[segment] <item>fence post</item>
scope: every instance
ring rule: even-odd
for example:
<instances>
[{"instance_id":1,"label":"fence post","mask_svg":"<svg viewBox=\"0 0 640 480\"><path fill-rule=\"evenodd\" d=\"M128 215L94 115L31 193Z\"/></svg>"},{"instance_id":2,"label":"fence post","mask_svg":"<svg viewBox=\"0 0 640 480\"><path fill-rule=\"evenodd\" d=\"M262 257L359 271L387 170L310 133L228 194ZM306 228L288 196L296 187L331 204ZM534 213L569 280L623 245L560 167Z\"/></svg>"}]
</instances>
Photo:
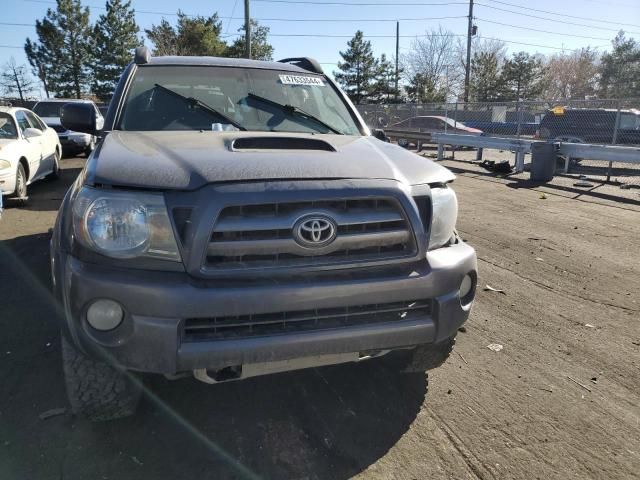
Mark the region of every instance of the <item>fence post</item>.
<instances>
[{"instance_id":1,"label":"fence post","mask_svg":"<svg viewBox=\"0 0 640 480\"><path fill-rule=\"evenodd\" d=\"M524 171L524 155L525 154L516 149L516 158L514 164L515 169L517 174ZM520 138L520 100L519 97L516 101L516 138Z\"/></svg>"},{"instance_id":2,"label":"fence post","mask_svg":"<svg viewBox=\"0 0 640 480\"><path fill-rule=\"evenodd\" d=\"M620 119L620 104L617 100L617 109L613 135L612 140L612 145L615 145L617 142L617 137ZM606 182L610 181L612 166L612 162L610 159L608 166L607 173Z\"/></svg>"}]
</instances>

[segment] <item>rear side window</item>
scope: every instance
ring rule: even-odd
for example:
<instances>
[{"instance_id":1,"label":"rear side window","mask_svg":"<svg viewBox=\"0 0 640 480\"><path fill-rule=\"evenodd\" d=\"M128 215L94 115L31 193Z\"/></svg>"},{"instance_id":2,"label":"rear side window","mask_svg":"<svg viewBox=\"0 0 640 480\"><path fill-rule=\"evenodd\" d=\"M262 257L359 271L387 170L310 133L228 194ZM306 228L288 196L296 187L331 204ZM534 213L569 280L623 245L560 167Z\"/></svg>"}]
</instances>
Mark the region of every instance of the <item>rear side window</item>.
<instances>
[{"instance_id":1,"label":"rear side window","mask_svg":"<svg viewBox=\"0 0 640 480\"><path fill-rule=\"evenodd\" d=\"M42 117L51 117L56 118L60 117L60 111L64 103L60 102L38 102L33 109L34 112Z\"/></svg>"},{"instance_id":2,"label":"rear side window","mask_svg":"<svg viewBox=\"0 0 640 480\"><path fill-rule=\"evenodd\" d=\"M619 129L631 130L636 129L638 125L638 116L634 114L621 114L620 118Z\"/></svg>"}]
</instances>

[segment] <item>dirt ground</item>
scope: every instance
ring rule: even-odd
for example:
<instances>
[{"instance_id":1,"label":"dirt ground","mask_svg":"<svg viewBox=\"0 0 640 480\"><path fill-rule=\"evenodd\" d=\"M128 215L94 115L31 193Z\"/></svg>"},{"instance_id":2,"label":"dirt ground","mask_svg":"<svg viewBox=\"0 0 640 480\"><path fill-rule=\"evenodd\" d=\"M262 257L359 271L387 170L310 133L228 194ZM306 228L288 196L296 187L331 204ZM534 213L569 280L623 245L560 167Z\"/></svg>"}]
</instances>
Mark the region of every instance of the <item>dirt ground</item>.
<instances>
[{"instance_id":1,"label":"dirt ground","mask_svg":"<svg viewBox=\"0 0 640 480\"><path fill-rule=\"evenodd\" d=\"M288 373L210 387L191 379L173 381L152 377L146 380L150 392L135 418L103 424L91 424L68 413L41 419L43 412L67 407L61 371L59 339L49 293L48 234L64 191L82 166L82 159L65 159L62 181L33 185L28 208L7 207L0 228L0 479L224 479L257 478L290 479L503 479L632 479L640 470L640 194L601 184L589 190L572 187L573 179L559 178L545 186L533 186L522 176L498 178L468 162L444 161L459 175L454 185L460 201L459 228L464 238L478 250L480 290L472 314L449 362L429 375L429 393L425 376L397 376L376 362ZM504 346L498 353L486 348L490 343ZM505 292L484 291L486 285Z\"/></svg>"}]
</instances>

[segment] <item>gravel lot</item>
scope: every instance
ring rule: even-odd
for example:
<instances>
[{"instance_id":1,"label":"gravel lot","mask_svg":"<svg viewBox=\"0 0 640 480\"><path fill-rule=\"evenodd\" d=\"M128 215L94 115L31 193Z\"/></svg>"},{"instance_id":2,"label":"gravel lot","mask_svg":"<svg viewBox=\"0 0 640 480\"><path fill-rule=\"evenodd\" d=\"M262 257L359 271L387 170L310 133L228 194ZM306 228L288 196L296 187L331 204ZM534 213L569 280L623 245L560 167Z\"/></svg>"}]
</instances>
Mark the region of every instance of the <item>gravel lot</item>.
<instances>
[{"instance_id":1,"label":"gravel lot","mask_svg":"<svg viewBox=\"0 0 640 480\"><path fill-rule=\"evenodd\" d=\"M445 161L459 176L455 183L460 203L459 231L479 251L480 289L472 315L448 363L431 374L429 394L424 375L397 377L376 363L300 371L211 387L190 379L173 381L152 377L146 381L150 392L135 418L104 424L90 424L67 413L41 420L41 413L67 407L61 370L59 337L49 293L48 238L61 197L84 163L82 159L64 159L62 181L38 183L31 188L31 204L25 208L7 208L0 224L0 479L220 479L243 478L343 479L352 477L382 479L498 478L543 479L632 479L640 472L640 211L639 191L598 184L587 190L572 187L573 179L559 178L544 187L530 185L523 176L496 178L469 162ZM486 348L493 342L504 346L498 353ZM485 284L505 292L484 291Z\"/></svg>"}]
</instances>

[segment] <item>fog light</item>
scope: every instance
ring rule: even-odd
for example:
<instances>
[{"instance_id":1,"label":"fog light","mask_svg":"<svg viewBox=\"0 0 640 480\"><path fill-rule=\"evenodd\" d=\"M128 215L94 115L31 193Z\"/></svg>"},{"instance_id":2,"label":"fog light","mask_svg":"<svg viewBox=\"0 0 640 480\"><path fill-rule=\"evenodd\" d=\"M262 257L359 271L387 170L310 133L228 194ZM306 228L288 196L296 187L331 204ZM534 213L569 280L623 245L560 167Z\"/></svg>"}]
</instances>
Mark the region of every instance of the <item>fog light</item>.
<instances>
[{"instance_id":1,"label":"fog light","mask_svg":"<svg viewBox=\"0 0 640 480\"><path fill-rule=\"evenodd\" d=\"M124 314L122 307L116 301L105 299L94 301L87 311L87 320L90 325L97 330L104 331L115 329L122 322Z\"/></svg>"},{"instance_id":2,"label":"fog light","mask_svg":"<svg viewBox=\"0 0 640 480\"><path fill-rule=\"evenodd\" d=\"M459 296L463 305L467 304L473 299L474 279L472 274L466 274L463 279L460 285L459 292Z\"/></svg>"}]
</instances>

